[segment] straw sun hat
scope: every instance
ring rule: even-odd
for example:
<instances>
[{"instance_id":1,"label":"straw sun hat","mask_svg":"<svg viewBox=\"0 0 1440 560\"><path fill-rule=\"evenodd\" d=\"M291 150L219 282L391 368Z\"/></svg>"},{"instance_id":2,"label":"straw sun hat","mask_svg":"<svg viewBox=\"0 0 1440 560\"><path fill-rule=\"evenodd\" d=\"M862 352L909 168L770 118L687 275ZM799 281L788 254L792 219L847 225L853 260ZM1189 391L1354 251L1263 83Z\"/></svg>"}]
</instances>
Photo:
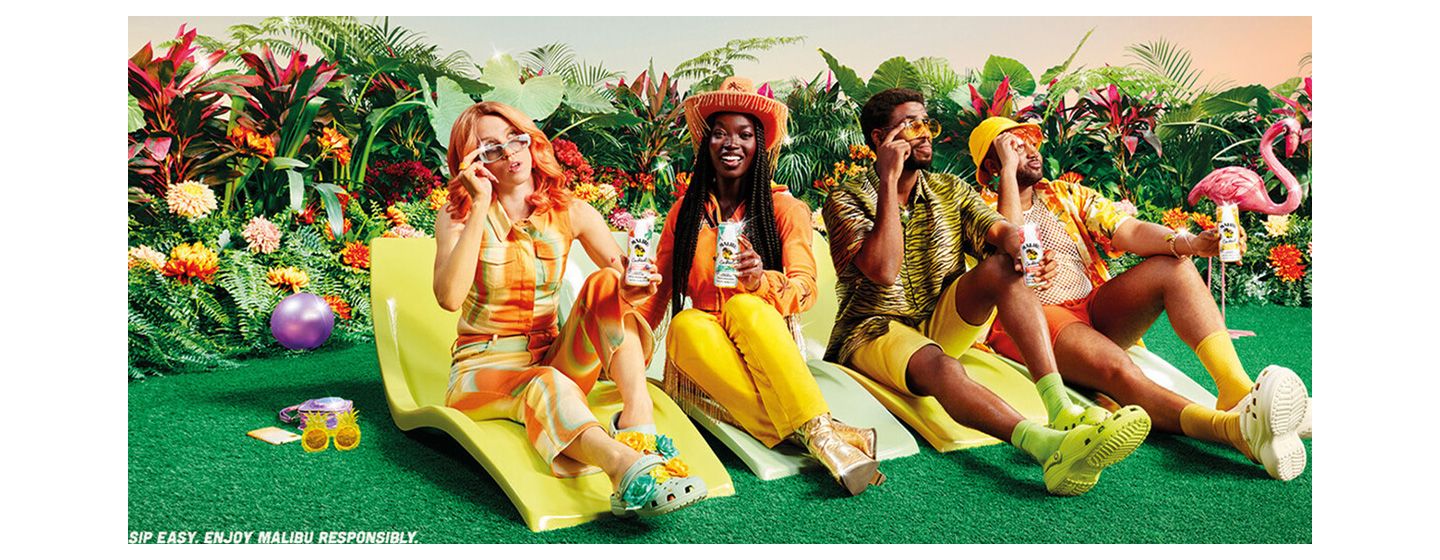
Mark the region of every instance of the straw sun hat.
<instances>
[{"instance_id":1,"label":"straw sun hat","mask_svg":"<svg viewBox=\"0 0 1440 560\"><path fill-rule=\"evenodd\" d=\"M777 162L779 149L787 134L788 106L770 96L768 86L757 92L750 79L734 76L725 79L718 90L694 95L684 101L685 114L692 140L697 148L708 131L706 120L713 114L723 112L744 113L755 117L762 125L766 134L766 147L772 166Z\"/></svg>"}]
</instances>

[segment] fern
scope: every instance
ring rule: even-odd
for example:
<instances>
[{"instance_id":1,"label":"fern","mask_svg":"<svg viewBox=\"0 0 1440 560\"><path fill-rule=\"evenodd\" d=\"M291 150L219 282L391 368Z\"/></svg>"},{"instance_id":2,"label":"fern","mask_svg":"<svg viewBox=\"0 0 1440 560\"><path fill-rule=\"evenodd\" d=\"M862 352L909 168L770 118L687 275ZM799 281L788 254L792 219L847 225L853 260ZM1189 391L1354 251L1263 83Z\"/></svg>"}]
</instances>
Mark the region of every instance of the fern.
<instances>
[{"instance_id":1,"label":"fern","mask_svg":"<svg viewBox=\"0 0 1440 560\"><path fill-rule=\"evenodd\" d=\"M690 88L691 93L714 90L725 78L734 75L734 63L738 61L757 61L755 53L767 51L778 46L800 43L804 40L804 36L785 36L741 39L731 40L721 47L704 52L677 65L671 76L676 79L693 79L697 81Z\"/></svg>"},{"instance_id":2,"label":"fern","mask_svg":"<svg viewBox=\"0 0 1440 560\"><path fill-rule=\"evenodd\" d=\"M1213 81L1202 86L1197 85L1203 73L1192 67L1192 60L1189 51L1171 43L1162 38L1152 42L1126 46L1129 56L1137 60L1131 66L1144 69L1167 78L1172 82L1172 89L1161 91L1171 97L1171 101L1191 101L1198 97L1206 96L1231 84L1227 81L1217 82Z\"/></svg>"}]
</instances>

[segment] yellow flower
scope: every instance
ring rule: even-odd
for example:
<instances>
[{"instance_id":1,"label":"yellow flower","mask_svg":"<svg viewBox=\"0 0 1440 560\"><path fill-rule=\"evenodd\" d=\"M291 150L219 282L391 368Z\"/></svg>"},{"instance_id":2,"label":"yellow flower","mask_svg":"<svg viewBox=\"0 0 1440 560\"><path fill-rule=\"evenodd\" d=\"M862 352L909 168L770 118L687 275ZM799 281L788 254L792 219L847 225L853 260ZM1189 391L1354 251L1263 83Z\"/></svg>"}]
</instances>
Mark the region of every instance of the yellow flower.
<instances>
[{"instance_id":1,"label":"yellow flower","mask_svg":"<svg viewBox=\"0 0 1440 560\"><path fill-rule=\"evenodd\" d=\"M654 450L654 441L653 436L637 432L620 432L614 437L617 441L632 448L637 451L643 453L649 452Z\"/></svg>"},{"instance_id":2,"label":"yellow flower","mask_svg":"<svg viewBox=\"0 0 1440 560\"><path fill-rule=\"evenodd\" d=\"M218 253L206 247L200 241L195 243L177 245L172 251L162 270L164 276L175 277L181 284L188 284L192 281L197 279L208 283L212 282L214 274L218 271Z\"/></svg>"},{"instance_id":3,"label":"yellow flower","mask_svg":"<svg viewBox=\"0 0 1440 560\"><path fill-rule=\"evenodd\" d=\"M267 281L270 285L280 288L288 289L293 292L297 292L302 288L308 286L309 282L308 275L304 272L293 266L270 269L267 274Z\"/></svg>"},{"instance_id":4,"label":"yellow flower","mask_svg":"<svg viewBox=\"0 0 1440 560\"><path fill-rule=\"evenodd\" d=\"M1273 238L1281 237L1287 234L1291 225L1290 215L1269 215L1264 223L1264 226L1269 236Z\"/></svg>"},{"instance_id":5,"label":"yellow flower","mask_svg":"<svg viewBox=\"0 0 1440 560\"><path fill-rule=\"evenodd\" d=\"M169 211L177 215L192 220L206 216L217 208L217 202L214 192L205 184L195 181L187 181L181 183L169 185L166 190L165 199Z\"/></svg>"},{"instance_id":6,"label":"yellow flower","mask_svg":"<svg viewBox=\"0 0 1440 560\"><path fill-rule=\"evenodd\" d=\"M616 193L611 185L605 184L582 183L574 188L574 195L579 199L587 203L593 204L598 201L607 200L614 197Z\"/></svg>"},{"instance_id":7,"label":"yellow flower","mask_svg":"<svg viewBox=\"0 0 1440 560\"><path fill-rule=\"evenodd\" d=\"M439 188L433 189L427 198L427 202L431 210L438 210L444 206L448 199L448 188Z\"/></svg>"},{"instance_id":8,"label":"yellow flower","mask_svg":"<svg viewBox=\"0 0 1440 560\"><path fill-rule=\"evenodd\" d=\"M671 476L678 478L681 478L689 476L689 468L679 457L668 460L663 466L664 470Z\"/></svg>"},{"instance_id":9,"label":"yellow flower","mask_svg":"<svg viewBox=\"0 0 1440 560\"><path fill-rule=\"evenodd\" d=\"M664 465L658 465L651 470L649 474L654 478L657 484L663 483L670 479L671 475L667 470Z\"/></svg>"}]
</instances>

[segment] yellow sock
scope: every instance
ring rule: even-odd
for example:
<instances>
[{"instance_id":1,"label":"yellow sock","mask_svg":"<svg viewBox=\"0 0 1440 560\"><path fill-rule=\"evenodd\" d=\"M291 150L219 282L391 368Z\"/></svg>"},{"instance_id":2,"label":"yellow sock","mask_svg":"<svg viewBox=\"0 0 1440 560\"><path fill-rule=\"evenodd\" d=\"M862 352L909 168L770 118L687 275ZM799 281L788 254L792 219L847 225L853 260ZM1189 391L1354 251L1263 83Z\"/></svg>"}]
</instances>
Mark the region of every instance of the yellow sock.
<instances>
[{"instance_id":1,"label":"yellow sock","mask_svg":"<svg viewBox=\"0 0 1440 560\"><path fill-rule=\"evenodd\" d=\"M1181 430L1186 436L1213 442L1230 444L1250 459L1254 459L1248 443L1244 439L1240 427L1239 414L1217 411L1206 406L1192 403L1183 408L1180 415Z\"/></svg>"},{"instance_id":2,"label":"yellow sock","mask_svg":"<svg viewBox=\"0 0 1440 560\"><path fill-rule=\"evenodd\" d=\"M1220 410L1229 410L1242 398L1250 392L1253 383L1240 361L1228 332L1224 330L1219 330L1205 337L1194 349L1196 355L1216 383L1219 395L1215 407Z\"/></svg>"}]
</instances>

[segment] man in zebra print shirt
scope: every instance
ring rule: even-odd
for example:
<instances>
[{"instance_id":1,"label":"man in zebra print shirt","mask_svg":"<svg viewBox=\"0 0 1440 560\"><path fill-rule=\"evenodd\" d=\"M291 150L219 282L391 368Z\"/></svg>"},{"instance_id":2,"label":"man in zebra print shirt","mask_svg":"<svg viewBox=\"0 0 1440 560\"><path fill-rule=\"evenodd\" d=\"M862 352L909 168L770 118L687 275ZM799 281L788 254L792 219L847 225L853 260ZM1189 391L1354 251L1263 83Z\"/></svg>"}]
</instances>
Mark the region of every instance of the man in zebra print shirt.
<instances>
[{"instance_id":1,"label":"man in zebra print shirt","mask_svg":"<svg viewBox=\"0 0 1440 560\"><path fill-rule=\"evenodd\" d=\"M874 95L863 107L860 121L868 143L877 153L876 169L847 181L828 196L823 213L837 276L840 307L825 358L849 366L901 394L935 397L955 421L1011 443L1042 463L1047 491L1063 496L1087 492L1098 480L1100 470L1128 456L1148 434L1150 419L1139 407L1128 407L1110 416L1099 409L1082 407L1069 400L1056 369L1039 300L1023 283L1014 257L1019 251L1018 229L987 206L974 189L953 175L928 172L933 156L931 138L938 127L929 120L920 92L894 88ZM968 376L956 358L979 338L983 326L996 314L1013 334L1030 363L1051 424L1046 425L1024 418L1004 401ZM967 272L966 254L979 262Z\"/></svg>"}]
</instances>

